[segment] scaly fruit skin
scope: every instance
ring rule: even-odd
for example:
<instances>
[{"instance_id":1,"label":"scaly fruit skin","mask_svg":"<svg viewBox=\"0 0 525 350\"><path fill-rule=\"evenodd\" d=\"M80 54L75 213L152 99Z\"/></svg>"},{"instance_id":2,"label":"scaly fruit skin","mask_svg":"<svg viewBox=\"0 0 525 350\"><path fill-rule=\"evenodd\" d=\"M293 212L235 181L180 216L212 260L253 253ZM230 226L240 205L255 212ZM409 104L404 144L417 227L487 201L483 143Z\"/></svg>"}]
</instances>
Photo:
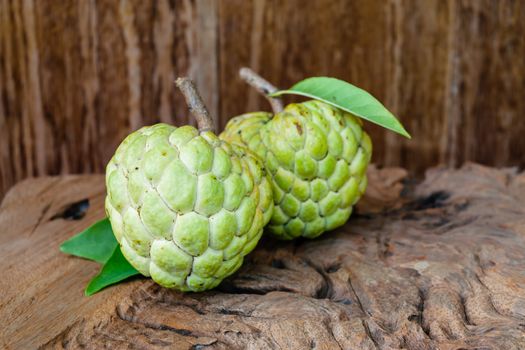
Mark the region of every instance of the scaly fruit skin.
<instances>
[{"instance_id":1,"label":"scaly fruit skin","mask_svg":"<svg viewBox=\"0 0 525 350\"><path fill-rule=\"evenodd\" d=\"M292 239L300 236L314 238L326 231L331 230L344 224L351 214L353 205L360 199L367 186L366 170L371 158L372 148L370 137L362 130L362 123L360 119L323 102L313 100L302 103L288 105L283 112L276 114L272 119L264 113L243 115L232 119L220 137L229 142L247 146L261 157L271 175L275 207L273 215L268 227L269 231L281 239Z\"/></svg>"},{"instance_id":2,"label":"scaly fruit skin","mask_svg":"<svg viewBox=\"0 0 525 350\"><path fill-rule=\"evenodd\" d=\"M231 143L246 147L254 152L264 160L266 156L266 148L262 142L260 131L271 121L273 114L266 112L251 112L230 119L227 124L224 131L219 136L219 138Z\"/></svg>"},{"instance_id":3,"label":"scaly fruit skin","mask_svg":"<svg viewBox=\"0 0 525 350\"><path fill-rule=\"evenodd\" d=\"M199 132L190 125L178 128L164 124L157 125L143 128L131 134L124 140L107 166L106 175L107 196L104 204L115 235L127 260L142 274L150 277L160 285L182 291L201 291L213 288L240 267L246 254L253 250L272 214L273 205L270 181L259 158L246 149L220 140L211 132Z\"/></svg>"}]
</instances>

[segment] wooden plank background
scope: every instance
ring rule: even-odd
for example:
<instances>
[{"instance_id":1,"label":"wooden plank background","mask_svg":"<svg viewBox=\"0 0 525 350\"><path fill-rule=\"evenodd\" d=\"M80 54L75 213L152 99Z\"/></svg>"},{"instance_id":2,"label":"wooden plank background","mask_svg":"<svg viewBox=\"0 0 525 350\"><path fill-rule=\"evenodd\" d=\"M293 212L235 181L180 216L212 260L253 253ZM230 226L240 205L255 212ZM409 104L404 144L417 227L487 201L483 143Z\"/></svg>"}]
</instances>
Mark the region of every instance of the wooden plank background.
<instances>
[{"instance_id":1,"label":"wooden plank background","mask_svg":"<svg viewBox=\"0 0 525 350\"><path fill-rule=\"evenodd\" d=\"M12 185L23 178L48 174L101 172L116 147L126 134L142 125L161 121L180 125L191 122L182 99L172 82L179 75L188 75L195 79L208 106L222 128L230 117L243 112L270 108L267 104L236 77L240 66L250 66L281 87L286 87L307 76L328 75L345 79L370 91L396 113L414 137L410 142L367 123L375 147L373 160L380 165L402 165L417 175L436 163L457 166L468 160L496 166L525 166L525 1L499 0L222 0L96 1L0 0L0 197Z\"/></svg>"}]
</instances>

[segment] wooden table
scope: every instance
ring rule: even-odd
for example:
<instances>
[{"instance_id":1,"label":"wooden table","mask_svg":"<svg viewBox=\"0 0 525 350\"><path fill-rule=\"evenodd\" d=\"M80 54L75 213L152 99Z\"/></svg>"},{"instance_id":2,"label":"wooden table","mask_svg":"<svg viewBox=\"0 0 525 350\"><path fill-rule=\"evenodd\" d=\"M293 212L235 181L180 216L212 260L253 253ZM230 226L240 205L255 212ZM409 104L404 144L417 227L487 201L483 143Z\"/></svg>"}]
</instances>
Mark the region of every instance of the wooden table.
<instances>
[{"instance_id":1,"label":"wooden table","mask_svg":"<svg viewBox=\"0 0 525 350\"><path fill-rule=\"evenodd\" d=\"M0 264L3 274L0 284L0 348L13 349L54 348L87 348L264 349L525 349L525 175L510 169L500 170L469 164L458 170L436 169L429 171L424 182L417 184L404 178L405 172L400 169L369 170L370 185L365 198L347 225L318 239L281 243L265 238L238 273L214 291L197 294L182 294L158 287L149 280L140 278L105 290L91 297L83 296L83 288L98 269L98 264L61 254L57 248L61 242L104 216L103 205L104 189L103 176L71 176L31 179L18 184L6 196L0 209ZM83 218L79 218L85 208L87 198L90 204Z\"/></svg>"}]
</instances>

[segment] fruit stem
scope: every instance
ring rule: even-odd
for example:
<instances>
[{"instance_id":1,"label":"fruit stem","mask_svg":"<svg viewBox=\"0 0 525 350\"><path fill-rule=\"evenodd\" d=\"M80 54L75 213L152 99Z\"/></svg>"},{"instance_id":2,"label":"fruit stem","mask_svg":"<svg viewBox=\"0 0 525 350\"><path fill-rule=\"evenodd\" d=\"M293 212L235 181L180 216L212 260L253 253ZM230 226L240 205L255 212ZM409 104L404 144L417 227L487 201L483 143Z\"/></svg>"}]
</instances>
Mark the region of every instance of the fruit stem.
<instances>
[{"instance_id":1,"label":"fruit stem","mask_svg":"<svg viewBox=\"0 0 525 350\"><path fill-rule=\"evenodd\" d=\"M210 116L209 113L192 80L187 77L178 77L175 83L182 93L188 106L190 113L194 116L197 121L198 128L200 132L211 131L215 133L216 132L215 127L213 120Z\"/></svg>"},{"instance_id":2,"label":"fruit stem","mask_svg":"<svg viewBox=\"0 0 525 350\"><path fill-rule=\"evenodd\" d=\"M273 93L279 90L279 89L263 78L251 69L245 67L240 69L239 74L242 79L266 98L269 102L275 115L283 110L283 103L281 99L276 97L270 97L269 94Z\"/></svg>"}]
</instances>

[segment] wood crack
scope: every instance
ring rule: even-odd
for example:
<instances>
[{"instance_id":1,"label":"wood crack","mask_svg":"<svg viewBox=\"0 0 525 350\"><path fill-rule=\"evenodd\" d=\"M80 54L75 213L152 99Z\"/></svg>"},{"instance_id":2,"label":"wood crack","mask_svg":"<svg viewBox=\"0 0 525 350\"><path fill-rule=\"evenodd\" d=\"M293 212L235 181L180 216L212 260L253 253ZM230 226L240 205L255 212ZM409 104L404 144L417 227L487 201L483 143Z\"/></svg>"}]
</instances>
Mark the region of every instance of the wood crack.
<instances>
[{"instance_id":1,"label":"wood crack","mask_svg":"<svg viewBox=\"0 0 525 350\"><path fill-rule=\"evenodd\" d=\"M38 218L38 219L31 232L30 235L33 235L42 222L43 222L44 218L47 214L52 205L52 202L46 205L45 205L41 212L41 213Z\"/></svg>"},{"instance_id":2,"label":"wood crack","mask_svg":"<svg viewBox=\"0 0 525 350\"><path fill-rule=\"evenodd\" d=\"M364 314L365 315L369 317L371 316L367 310L366 311L362 303L361 299L357 293L354 287L352 282L352 278L349 276L347 281L358 305L361 310Z\"/></svg>"},{"instance_id":3,"label":"wood crack","mask_svg":"<svg viewBox=\"0 0 525 350\"><path fill-rule=\"evenodd\" d=\"M199 336L195 334L190 330L181 328L177 328L173 327L163 324L148 322L142 320L136 317L128 315L128 314L123 312L122 308L116 307L116 315L124 321L145 326L145 327L157 330L173 332L180 335L195 338L199 338Z\"/></svg>"},{"instance_id":4,"label":"wood crack","mask_svg":"<svg viewBox=\"0 0 525 350\"><path fill-rule=\"evenodd\" d=\"M368 321L367 319L363 319L362 322L362 326L363 326L367 336L372 342L374 345L376 349L381 349L381 348L378 342L372 334L368 325Z\"/></svg>"},{"instance_id":5,"label":"wood crack","mask_svg":"<svg viewBox=\"0 0 525 350\"><path fill-rule=\"evenodd\" d=\"M422 288L418 288L419 303L418 306L418 313L417 322L420 327L427 338L432 339L430 331L430 329L424 326L424 319L423 317L425 306L426 293L425 292Z\"/></svg>"},{"instance_id":6,"label":"wood crack","mask_svg":"<svg viewBox=\"0 0 525 350\"><path fill-rule=\"evenodd\" d=\"M334 341L335 341L339 348L343 350L344 348L338 340L333 332L333 328L331 324L328 320L325 320L323 323L327 331L333 340Z\"/></svg>"},{"instance_id":7,"label":"wood crack","mask_svg":"<svg viewBox=\"0 0 525 350\"><path fill-rule=\"evenodd\" d=\"M306 259L304 260L303 260L306 264L312 268L322 277L323 281L322 285L321 286L317 291L315 297L315 298L320 299L332 299L333 295L332 294L332 288L330 280L326 275L322 268L313 263L310 259Z\"/></svg>"}]
</instances>

